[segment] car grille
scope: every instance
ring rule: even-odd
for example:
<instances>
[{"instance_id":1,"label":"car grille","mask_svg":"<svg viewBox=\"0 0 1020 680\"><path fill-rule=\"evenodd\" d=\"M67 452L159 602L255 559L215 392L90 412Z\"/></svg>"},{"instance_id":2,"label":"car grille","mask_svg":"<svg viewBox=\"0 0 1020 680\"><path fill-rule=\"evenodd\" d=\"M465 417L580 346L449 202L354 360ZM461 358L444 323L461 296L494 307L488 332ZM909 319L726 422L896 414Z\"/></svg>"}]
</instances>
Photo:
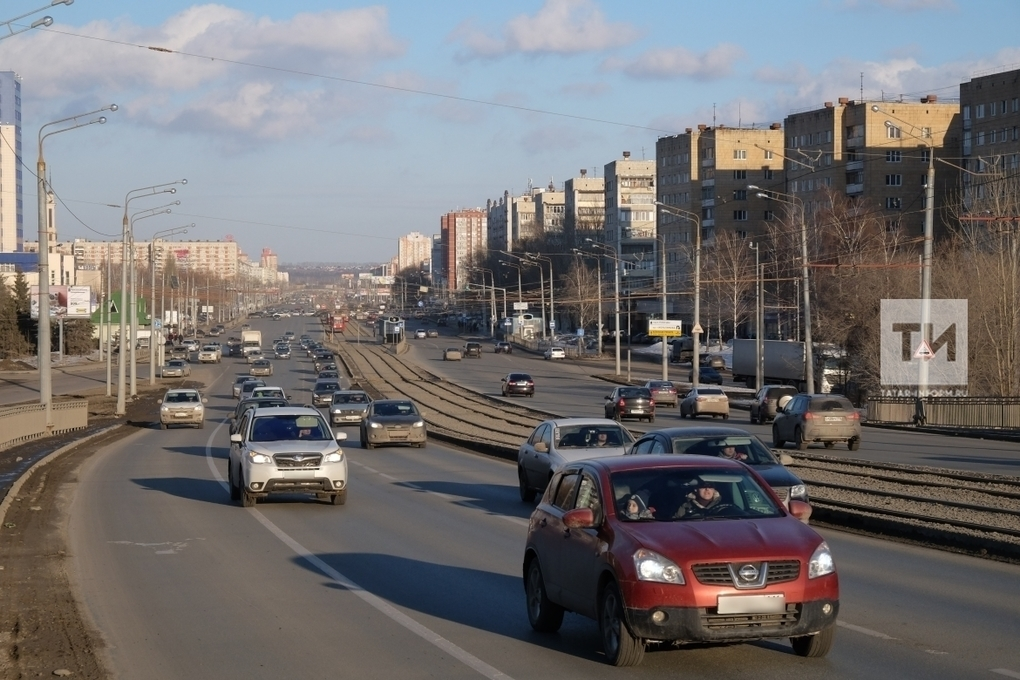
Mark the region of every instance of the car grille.
<instances>
[{"instance_id":1,"label":"car grille","mask_svg":"<svg viewBox=\"0 0 1020 680\"><path fill-rule=\"evenodd\" d=\"M700 617L703 628L713 630L754 629L758 628L765 629L789 628L794 626L798 623L800 616L800 606L795 604L788 604L785 612L772 614L731 614L721 615L716 613L714 608L705 609Z\"/></svg>"},{"instance_id":2,"label":"car grille","mask_svg":"<svg viewBox=\"0 0 1020 680\"><path fill-rule=\"evenodd\" d=\"M273 456L274 462L278 468L299 469L304 469L317 468L321 465L322 455L315 453L288 453L286 454L277 454Z\"/></svg>"},{"instance_id":3,"label":"car grille","mask_svg":"<svg viewBox=\"0 0 1020 680\"><path fill-rule=\"evenodd\" d=\"M734 571L739 569L742 563L710 563L708 564L697 564L692 567L695 576L700 583L707 585L716 585L738 587L731 571L731 565ZM796 560L762 562L760 568L768 568L764 585L768 585L796 580L799 576L800 562Z\"/></svg>"},{"instance_id":4,"label":"car grille","mask_svg":"<svg viewBox=\"0 0 1020 680\"><path fill-rule=\"evenodd\" d=\"M790 488L788 487L773 487L773 490L782 502L785 504L787 503L789 498Z\"/></svg>"}]
</instances>

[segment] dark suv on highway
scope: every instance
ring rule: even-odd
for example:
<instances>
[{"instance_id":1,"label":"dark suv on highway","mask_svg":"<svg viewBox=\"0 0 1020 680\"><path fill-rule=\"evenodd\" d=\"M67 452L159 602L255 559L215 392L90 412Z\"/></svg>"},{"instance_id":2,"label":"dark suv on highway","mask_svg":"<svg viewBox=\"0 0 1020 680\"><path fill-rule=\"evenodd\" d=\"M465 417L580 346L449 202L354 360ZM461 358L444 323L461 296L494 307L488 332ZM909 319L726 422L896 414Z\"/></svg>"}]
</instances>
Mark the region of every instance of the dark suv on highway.
<instances>
[{"instance_id":1,"label":"dark suv on highway","mask_svg":"<svg viewBox=\"0 0 1020 680\"><path fill-rule=\"evenodd\" d=\"M463 353L465 357L481 358L482 352L482 345L478 342L466 342Z\"/></svg>"},{"instance_id":2,"label":"dark suv on highway","mask_svg":"<svg viewBox=\"0 0 1020 680\"><path fill-rule=\"evenodd\" d=\"M642 387L623 386L615 388L612 393L606 397L605 406L605 417L619 421L625 418L647 419L651 424L655 418L655 403L649 389Z\"/></svg>"}]
</instances>

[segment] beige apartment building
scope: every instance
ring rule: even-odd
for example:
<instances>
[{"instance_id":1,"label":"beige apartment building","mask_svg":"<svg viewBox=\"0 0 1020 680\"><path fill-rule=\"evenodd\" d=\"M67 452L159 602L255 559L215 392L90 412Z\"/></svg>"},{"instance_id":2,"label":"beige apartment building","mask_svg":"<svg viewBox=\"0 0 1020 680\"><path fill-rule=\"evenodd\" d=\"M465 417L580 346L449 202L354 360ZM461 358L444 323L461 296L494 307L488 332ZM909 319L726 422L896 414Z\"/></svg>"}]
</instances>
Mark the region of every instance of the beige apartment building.
<instances>
[{"instance_id":1,"label":"beige apartment building","mask_svg":"<svg viewBox=\"0 0 1020 680\"><path fill-rule=\"evenodd\" d=\"M580 169L580 176L566 181L564 187L564 240L567 248L582 247L588 237L598 243L602 243L605 235L605 178L587 178L587 169Z\"/></svg>"},{"instance_id":2,"label":"beige apartment building","mask_svg":"<svg viewBox=\"0 0 1020 680\"><path fill-rule=\"evenodd\" d=\"M179 241L157 240L155 256L157 271L161 270L165 257L174 256L178 269L215 273L227 278L232 278L238 275L239 245L233 241ZM58 242L54 248L54 252L74 256L79 267L88 268L105 267L108 258L113 265L119 266L124 258L121 241L108 242L76 239L69 242ZM134 245L134 257L138 266L147 268L149 264L150 241L136 241ZM38 242L26 243L27 248L38 249Z\"/></svg>"},{"instance_id":3,"label":"beige apartment building","mask_svg":"<svg viewBox=\"0 0 1020 680\"><path fill-rule=\"evenodd\" d=\"M960 155L959 104L940 103L933 94L916 101L855 101L840 97L836 103L827 102L819 109L792 114L785 119L785 186L776 189L803 201L808 216L827 205L830 191L856 201L866 201L880 213L888 230L900 229L907 238L923 235L927 170L933 149L936 173L935 192L935 215L942 215L947 200L959 182L958 172L953 166L937 162L940 157L956 164ZM936 236L945 231L945 219L936 218L934 226ZM773 208L777 213L786 206L776 201Z\"/></svg>"},{"instance_id":4,"label":"beige apartment building","mask_svg":"<svg viewBox=\"0 0 1020 680\"><path fill-rule=\"evenodd\" d=\"M537 227L535 195L539 191L532 189L526 195L512 196L508 190L497 200L488 199L486 204L487 224L487 246L490 251L512 251L518 248L523 240L532 239L542 231Z\"/></svg>"},{"instance_id":5,"label":"beige apartment building","mask_svg":"<svg viewBox=\"0 0 1020 680\"><path fill-rule=\"evenodd\" d=\"M769 208L749 186L769 187L782 186L784 132L778 123L765 129L699 125L696 129L688 128L683 134L660 138L655 146L659 178L657 189L658 201L665 205L659 212L659 230L666 247L667 285L672 291L692 280L689 257L696 242L699 225L703 247L710 246L717 234L731 233L741 238L751 238L765 230L765 223L773 217Z\"/></svg>"},{"instance_id":6,"label":"beige apartment building","mask_svg":"<svg viewBox=\"0 0 1020 680\"><path fill-rule=\"evenodd\" d=\"M604 165L605 206L604 243L618 254L622 266L621 275L626 279L625 286L628 291L648 289L654 285L656 270L656 191L655 187L656 169L654 160L631 160L630 152L624 151L621 158Z\"/></svg>"},{"instance_id":7,"label":"beige apartment building","mask_svg":"<svg viewBox=\"0 0 1020 680\"><path fill-rule=\"evenodd\" d=\"M988 209L999 214L1004 206L996 206L992 200L996 188L1001 189L1003 181L1015 187L1017 172L1020 168L1020 69L977 76L960 85L960 106L962 122L962 166L967 172L960 173L964 190L965 204L969 212L979 214Z\"/></svg>"},{"instance_id":8,"label":"beige apartment building","mask_svg":"<svg viewBox=\"0 0 1020 680\"><path fill-rule=\"evenodd\" d=\"M398 273L407 269L420 270L428 270L432 254L432 238L417 232L413 232L398 238L398 250L396 266Z\"/></svg>"},{"instance_id":9,"label":"beige apartment building","mask_svg":"<svg viewBox=\"0 0 1020 680\"><path fill-rule=\"evenodd\" d=\"M0 252L22 252L24 237L23 228L23 193L21 161L23 153L22 143L21 76L12 71L0 71ZM34 204L28 207L34 212ZM25 177L30 177L26 171Z\"/></svg>"},{"instance_id":10,"label":"beige apartment building","mask_svg":"<svg viewBox=\"0 0 1020 680\"><path fill-rule=\"evenodd\" d=\"M564 205L565 195L563 191L556 191L554 185L551 181L549 185L545 190L535 191L534 196L536 232L546 236L546 243L562 245L564 226Z\"/></svg>"}]
</instances>

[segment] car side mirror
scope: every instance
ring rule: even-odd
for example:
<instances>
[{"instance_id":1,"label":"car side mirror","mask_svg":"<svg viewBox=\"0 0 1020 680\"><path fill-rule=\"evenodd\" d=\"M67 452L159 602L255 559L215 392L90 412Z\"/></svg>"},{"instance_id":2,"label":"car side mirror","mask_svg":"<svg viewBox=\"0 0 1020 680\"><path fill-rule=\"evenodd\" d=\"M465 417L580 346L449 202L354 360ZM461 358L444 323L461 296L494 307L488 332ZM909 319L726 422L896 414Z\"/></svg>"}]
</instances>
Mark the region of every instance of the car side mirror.
<instances>
[{"instance_id":1,"label":"car side mirror","mask_svg":"<svg viewBox=\"0 0 1020 680\"><path fill-rule=\"evenodd\" d=\"M335 434L335 437L338 442L341 441L346 441L348 437L348 436L346 432L339 432Z\"/></svg>"},{"instance_id":2,"label":"car side mirror","mask_svg":"<svg viewBox=\"0 0 1020 680\"><path fill-rule=\"evenodd\" d=\"M501 382L506 382L508 378L504 377L502 379L501 377Z\"/></svg>"},{"instance_id":3,"label":"car side mirror","mask_svg":"<svg viewBox=\"0 0 1020 680\"><path fill-rule=\"evenodd\" d=\"M594 513L591 508L575 508L564 513L563 518L563 524L568 529L578 529L593 528L595 525L595 520Z\"/></svg>"},{"instance_id":4,"label":"car side mirror","mask_svg":"<svg viewBox=\"0 0 1020 680\"><path fill-rule=\"evenodd\" d=\"M203 404L207 404L208 402L208 398L202 398L202 402Z\"/></svg>"},{"instance_id":5,"label":"car side mirror","mask_svg":"<svg viewBox=\"0 0 1020 680\"><path fill-rule=\"evenodd\" d=\"M610 400L611 398L612 397L608 395L603 398L606 400Z\"/></svg>"},{"instance_id":6,"label":"car side mirror","mask_svg":"<svg viewBox=\"0 0 1020 680\"><path fill-rule=\"evenodd\" d=\"M541 453L548 453L548 445L544 442L537 442L534 446L535 451Z\"/></svg>"},{"instance_id":7,"label":"car side mirror","mask_svg":"<svg viewBox=\"0 0 1020 680\"><path fill-rule=\"evenodd\" d=\"M779 457L780 463L785 466L793 465L794 461L793 457L789 454L785 453L781 453Z\"/></svg>"},{"instance_id":8,"label":"car side mirror","mask_svg":"<svg viewBox=\"0 0 1020 680\"><path fill-rule=\"evenodd\" d=\"M802 522L807 523L812 513L812 506L806 502L795 500L790 500L789 505L790 514Z\"/></svg>"},{"instance_id":9,"label":"car side mirror","mask_svg":"<svg viewBox=\"0 0 1020 680\"><path fill-rule=\"evenodd\" d=\"M242 442L242 438L241 434L237 433L230 435L230 441L233 443L240 443Z\"/></svg>"}]
</instances>

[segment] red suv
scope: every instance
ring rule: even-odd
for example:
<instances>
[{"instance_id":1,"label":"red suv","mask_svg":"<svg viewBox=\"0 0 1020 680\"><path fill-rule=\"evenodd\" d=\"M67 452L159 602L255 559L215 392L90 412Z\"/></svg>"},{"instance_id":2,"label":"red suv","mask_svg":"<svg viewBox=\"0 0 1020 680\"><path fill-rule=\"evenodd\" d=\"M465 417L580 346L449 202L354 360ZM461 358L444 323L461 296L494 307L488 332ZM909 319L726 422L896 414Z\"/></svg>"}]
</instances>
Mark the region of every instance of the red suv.
<instances>
[{"instance_id":1,"label":"red suv","mask_svg":"<svg viewBox=\"0 0 1020 680\"><path fill-rule=\"evenodd\" d=\"M554 475L530 520L523 564L527 611L532 628L543 633L559 630L566 610L597 620L607 661L619 667L640 664L647 642L738 642L770 638L789 638L797 655L821 658L831 649L839 606L839 584L832 556L824 539L802 521L810 515L810 505L791 499L789 512L757 472L737 461L694 455L679 457L633 456L590 459L568 464Z\"/></svg>"}]
</instances>

